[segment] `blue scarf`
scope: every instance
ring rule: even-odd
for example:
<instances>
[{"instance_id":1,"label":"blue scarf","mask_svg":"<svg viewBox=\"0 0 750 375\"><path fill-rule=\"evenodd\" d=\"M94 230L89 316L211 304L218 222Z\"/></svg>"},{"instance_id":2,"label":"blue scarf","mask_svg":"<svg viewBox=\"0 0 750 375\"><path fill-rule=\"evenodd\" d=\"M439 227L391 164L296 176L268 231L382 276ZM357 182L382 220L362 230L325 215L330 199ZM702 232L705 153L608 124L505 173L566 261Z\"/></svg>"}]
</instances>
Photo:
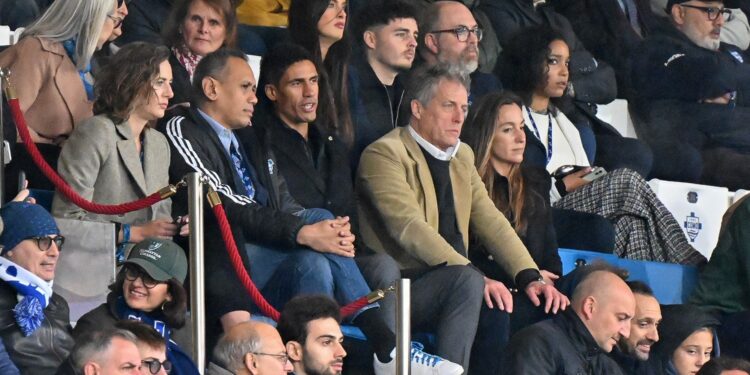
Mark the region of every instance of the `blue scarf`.
<instances>
[{"instance_id":1,"label":"blue scarf","mask_svg":"<svg viewBox=\"0 0 750 375\"><path fill-rule=\"evenodd\" d=\"M167 358L172 364L173 368L171 374L174 375L198 375L200 374L196 366L188 354L179 347L175 342L170 339L171 330L163 320L157 319L161 317L161 313L157 312L154 317L142 311L132 309L126 303L123 297L119 296L116 302L116 310L120 319L126 319L140 321L154 328L165 339L167 348Z\"/></svg>"},{"instance_id":2,"label":"blue scarf","mask_svg":"<svg viewBox=\"0 0 750 375\"><path fill-rule=\"evenodd\" d=\"M79 76L83 84L89 101L93 101L95 98L93 85L89 79L91 71L91 65L89 62L84 70L78 70ZM77 64L75 57L76 43L75 39L70 39L63 42L63 46L67 54L74 64Z\"/></svg>"},{"instance_id":3,"label":"blue scarf","mask_svg":"<svg viewBox=\"0 0 750 375\"><path fill-rule=\"evenodd\" d=\"M14 288L21 297L19 301L13 310L15 319L19 327L25 336L30 336L35 330L41 326L45 318L44 309L49 305L49 301L53 293L51 283L45 281L27 270L4 257L0 257L0 278Z\"/></svg>"}]
</instances>

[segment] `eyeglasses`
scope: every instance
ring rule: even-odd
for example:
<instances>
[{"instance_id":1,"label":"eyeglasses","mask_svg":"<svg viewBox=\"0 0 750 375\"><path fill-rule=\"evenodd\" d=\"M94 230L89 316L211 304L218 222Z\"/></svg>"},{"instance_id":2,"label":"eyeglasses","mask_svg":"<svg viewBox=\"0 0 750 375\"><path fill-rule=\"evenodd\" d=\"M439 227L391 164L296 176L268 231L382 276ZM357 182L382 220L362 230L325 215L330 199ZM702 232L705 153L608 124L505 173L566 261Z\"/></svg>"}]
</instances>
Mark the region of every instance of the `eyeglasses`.
<instances>
[{"instance_id":1,"label":"eyeglasses","mask_svg":"<svg viewBox=\"0 0 750 375\"><path fill-rule=\"evenodd\" d=\"M733 15L730 9L725 8L711 7L704 7L692 5L680 4L680 6L688 8L697 9L705 13L710 21L714 21L718 18L719 14L721 14L725 22L731 21L733 19Z\"/></svg>"},{"instance_id":2,"label":"eyeglasses","mask_svg":"<svg viewBox=\"0 0 750 375\"><path fill-rule=\"evenodd\" d=\"M53 238L45 236L38 236L26 238L26 240L34 240L37 244L41 251L45 252L49 250L53 242L56 244L58 251L62 249L65 239L62 235L58 235Z\"/></svg>"},{"instance_id":3,"label":"eyeglasses","mask_svg":"<svg viewBox=\"0 0 750 375\"><path fill-rule=\"evenodd\" d=\"M288 354L285 353L281 354L274 354L258 352L251 352L252 354L270 356L276 358L280 363L285 364L290 360Z\"/></svg>"},{"instance_id":4,"label":"eyeglasses","mask_svg":"<svg viewBox=\"0 0 750 375\"><path fill-rule=\"evenodd\" d=\"M161 282L155 280L151 277L143 270L139 267L134 266L130 265L125 265L124 268L125 278L129 281L134 281L139 278L147 289L152 289Z\"/></svg>"},{"instance_id":5,"label":"eyeglasses","mask_svg":"<svg viewBox=\"0 0 750 375\"><path fill-rule=\"evenodd\" d=\"M483 31L478 25L471 29L466 26L459 26L453 29L437 30L429 32L431 33L454 33L459 42L465 42L469 39L469 35L473 32L476 36L478 41L481 41L483 36Z\"/></svg>"},{"instance_id":6,"label":"eyeglasses","mask_svg":"<svg viewBox=\"0 0 750 375\"><path fill-rule=\"evenodd\" d=\"M113 22L113 28L116 29L121 26L122 23L124 19L120 17L118 17L111 15L107 15L107 17L111 19Z\"/></svg>"},{"instance_id":7,"label":"eyeglasses","mask_svg":"<svg viewBox=\"0 0 750 375\"><path fill-rule=\"evenodd\" d=\"M117 8L123 7L122 6L123 4L128 5L129 5L132 0L118 0L117 4Z\"/></svg>"},{"instance_id":8,"label":"eyeglasses","mask_svg":"<svg viewBox=\"0 0 750 375\"><path fill-rule=\"evenodd\" d=\"M172 363L168 360L163 361L165 362L160 362L156 359L148 359L140 361L141 363L147 365L148 369L151 374L157 374L163 366L166 373L169 374L172 369Z\"/></svg>"}]
</instances>

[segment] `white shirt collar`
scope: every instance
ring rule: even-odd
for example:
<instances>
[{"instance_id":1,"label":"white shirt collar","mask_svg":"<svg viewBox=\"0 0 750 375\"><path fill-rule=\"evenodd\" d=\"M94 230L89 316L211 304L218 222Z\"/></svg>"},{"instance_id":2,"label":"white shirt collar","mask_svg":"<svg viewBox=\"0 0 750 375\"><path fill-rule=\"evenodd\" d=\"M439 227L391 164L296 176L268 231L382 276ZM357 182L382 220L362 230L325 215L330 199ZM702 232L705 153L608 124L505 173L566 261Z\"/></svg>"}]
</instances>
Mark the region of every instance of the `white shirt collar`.
<instances>
[{"instance_id":1,"label":"white shirt collar","mask_svg":"<svg viewBox=\"0 0 750 375\"><path fill-rule=\"evenodd\" d=\"M409 125L408 129L411 135L419 145L427 151L431 155L435 158L442 161L450 161L455 155L458 151L459 147L461 143L460 138L457 142L455 146L450 147L444 151L430 143L422 137L415 131L411 125Z\"/></svg>"}]
</instances>

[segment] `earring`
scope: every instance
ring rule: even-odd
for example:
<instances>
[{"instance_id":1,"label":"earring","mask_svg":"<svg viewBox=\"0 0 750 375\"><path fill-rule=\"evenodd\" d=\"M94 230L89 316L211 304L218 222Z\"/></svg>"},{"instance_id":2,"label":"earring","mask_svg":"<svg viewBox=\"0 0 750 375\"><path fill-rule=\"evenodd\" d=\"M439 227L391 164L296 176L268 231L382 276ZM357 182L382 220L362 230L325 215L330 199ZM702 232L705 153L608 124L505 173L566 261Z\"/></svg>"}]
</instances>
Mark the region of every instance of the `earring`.
<instances>
[{"instance_id":1,"label":"earring","mask_svg":"<svg viewBox=\"0 0 750 375\"><path fill-rule=\"evenodd\" d=\"M165 307L169 301L166 301L162 303L161 308L162 311L165 311Z\"/></svg>"}]
</instances>

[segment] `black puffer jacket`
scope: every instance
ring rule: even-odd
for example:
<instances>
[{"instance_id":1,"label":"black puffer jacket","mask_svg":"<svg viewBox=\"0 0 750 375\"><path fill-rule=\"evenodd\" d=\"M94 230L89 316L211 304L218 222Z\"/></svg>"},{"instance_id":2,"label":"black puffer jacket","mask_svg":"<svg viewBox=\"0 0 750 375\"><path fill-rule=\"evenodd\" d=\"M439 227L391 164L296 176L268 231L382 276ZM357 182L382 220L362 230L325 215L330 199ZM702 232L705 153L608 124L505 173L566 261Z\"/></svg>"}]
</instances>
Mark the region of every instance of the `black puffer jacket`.
<instances>
[{"instance_id":1,"label":"black puffer jacket","mask_svg":"<svg viewBox=\"0 0 750 375\"><path fill-rule=\"evenodd\" d=\"M25 336L17 325L14 317L13 310L18 301L16 291L8 284L0 279L0 335L11 358L22 374L32 374L37 375L54 374L62 362L66 359L74 344L69 323L69 308L67 302L55 292L44 312L46 318L40 327L29 336Z\"/></svg>"},{"instance_id":2,"label":"black puffer jacket","mask_svg":"<svg viewBox=\"0 0 750 375\"><path fill-rule=\"evenodd\" d=\"M550 374L573 375L616 375L623 374L618 364L605 353L597 344L586 327L573 310L569 308L552 319L540 322L526 328L515 334L507 346L504 359L503 374L514 375L529 375Z\"/></svg>"}]
</instances>

